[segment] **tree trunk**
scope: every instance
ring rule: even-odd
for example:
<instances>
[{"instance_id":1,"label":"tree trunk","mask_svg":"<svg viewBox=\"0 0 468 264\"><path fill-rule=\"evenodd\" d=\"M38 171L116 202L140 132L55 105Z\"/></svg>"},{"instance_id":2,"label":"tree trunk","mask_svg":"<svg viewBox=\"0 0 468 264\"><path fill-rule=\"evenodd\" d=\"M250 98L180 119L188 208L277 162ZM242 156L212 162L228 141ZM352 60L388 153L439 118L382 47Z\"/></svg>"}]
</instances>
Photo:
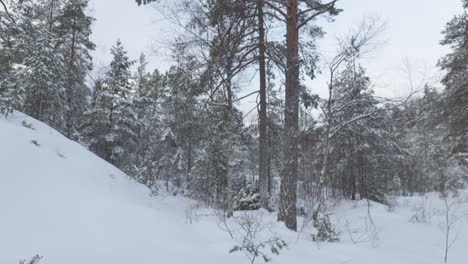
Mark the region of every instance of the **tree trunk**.
<instances>
[{"instance_id":1,"label":"tree trunk","mask_svg":"<svg viewBox=\"0 0 468 264\"><path fill-rule=\"evenodd\" d=\"M327 115L326 134L325 132L326 138L324 153L324 156L321 169L319 182L320 186L319 203L324 202L325 198L325 189L326 185L325 181L327 176L327 170L329 161L330 151L330 139L331 127L333 119L332 109L333 91L334 85L333 80L334 82L334 72L333 68L330 68L330 76L329 91L328 89L329 95L327 103Z\"/></svg>"},{"instance_id":2,"label":"tree trunk","mask_svg":"<svg viewBox=\"0 0 468 264\"><path fill-rule=\"evenodd\" d=\"M272 133L271 129L270 120L267 120L268 130L267 128L268 146L268 158L267 173L268 189L268 193L270 194L270 198L271 196L273 186L271 185L273 184L272 179L272 161L274 157L273 151L271 151L272 149Z\"/></svg>"},{"instance_id":3,"label":"tree trunk","mask_svg":"<svg viewBox=\"0 0 468 264\"><path fill-rule=\"evenodd\" d=\"M72 104L73 97L74 93L74 82L73 73L74 75L73 69L75 58L76 50L75 46L76 38L76 19L74 16L73 21L71 48L70 53L69 68L67 74L68 81L68 85L66 93L67 93L67 101L69 109L67 109L66 132L67 137L72 137L74 127L73 112L78 109L73 109Z\"/></svg>"},{"instance_id":4,"label":"tree trunk","mask_svg":"<svg viewBox=\"0 0 468 264\"><path fill-rule=\"evenodd\" d=\"M226 168L227 185L226 188L226 216L229 218L233 216L233 200L232 187L233 189L232 173L230 169L230 164L232 153L232 140L230 131L228 131ZM231 128L233 113L233 102L232 79L231 71L232 67L232 63L229 61L226 68L227 70L226 84L227 94L228 99L225 120L227 123L227 129L229 130Z\"/></svg>"},{"instance_id":5,"label":"tree trunk","mask_svg":"<svg viewBox=\"0 0 468 264\"><path fill-rule=\"evenodd\" d=\"M266 74L265 51L265 35L264 20L263 7L264 3L263 0L257 0L257 8L259 37L258 41L260 85L259 89L260 97L259 126L259 180L260 198L261 206L266 209L270 208L268 204L269 200L269 178L268 172L269 161L268 163L269 155L268 134L267 127L267 108L266 85Z\"/></svg>"},{"instance_id":6,"label":"tree trunk","mask_svg":"<svg viewBox=\"0 0 468 264\"><path fill-rule=\"evenodd\" d=\"M192 151L193 153L192 139L189 139L188 147L187 152L187 171L186 173L187 181L189 184L191 180L192 164Z\"/></svg>"},{"instance_id":7,"label":"tree trunk","mask_svg":"<svg viewBox=\"0 0 468 264\"><path fill-rule=\"evenodd\" d=\"M112 151L113 146L111 146L109 142L105 142L104 145L104 154L105 160L115 165L115 161L113 159L113 149ZM113 102L111 100L110 104L109 113L109 122L108 129L107 133L113 133L114 117L113 118L115 107Z\"/></svg>"},{"instance_id":8,"label":"tree trunk","mask_svg":"<svg viewBox=\"0 0 468 264\"><path fill-rule=\"evenodd\" d=\"M284 131L284 162L282 174L280 193L280 210L278 216L278 221L284 221L288 229L297 230L296 208L297 194L298 154L298 131L299 85L299 53L298 42L299 38L298 27L298 4L297 0L288 0L287 23L287 66L285 96Z\"/></svg>"},{"instance_id":9,"label":"tree trunk","mask_svg":"<svg viewBox=\"0 0 468 264\"><path fill-rule=\"evenodd\" d=\"M356 200L357 188L356 169L355 167L356 159L355 157L356 153L354 149L354 147L351 151L351 157L350 155L351 161L350 159L351 166L350 170L351 174L351 188L352 194L351 198L352 200Z\"/></svg>"}]
</instances>

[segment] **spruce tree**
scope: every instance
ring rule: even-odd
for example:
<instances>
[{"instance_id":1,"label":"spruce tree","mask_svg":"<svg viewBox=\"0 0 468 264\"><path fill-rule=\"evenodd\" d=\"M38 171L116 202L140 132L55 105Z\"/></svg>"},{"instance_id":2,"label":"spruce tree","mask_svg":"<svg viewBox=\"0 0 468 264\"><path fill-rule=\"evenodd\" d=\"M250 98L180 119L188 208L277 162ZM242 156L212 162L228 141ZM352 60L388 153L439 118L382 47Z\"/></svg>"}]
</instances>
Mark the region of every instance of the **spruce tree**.
<instances>
[{"instance_id":1,"label":"spruce tree","mask_svg":"<svg viewBox=\"0 0 468 264\"><path fill-rule=\"evenodd\" d=\"M84 132L92 150L105 159L125 170L128 166L128 162L123 154L134 151L137 136L136 133L137 129L136 114L133 107L133 97L134 91L130 81L132 76L130 69L133 63L128 57L126 53L120 40L112 47L111 52L113 59L110 65L110 69L107 73L103 82L99 82L95 90L93 106L91 110L87 113L87 122Z\"/></svg>"},{"instance_id":2,"label":"spruce tree","mask_svg":"<svg viewBox=\"0 0 468 264\"><path fill-rule=\"evenodd\" d=\"M63 63L63 59L60 53L57 53L53 44L49 39L38 39L32 49L32 53L27 56L24 62L26 69L22 74L21 83L26 91L24 111L31 116L50 125L60 131L64 131L65 119L65 113L67 108L66 101L66 96L62 75L64 67Z\"/></svg>"},{"instance_id":3,"label":"spruce tree","mask_svg":"<svg viewBox=\"0 0 468 264\"><path fill-rule=\"evenodd\" d=\"M6 14L6 11L0 11L0 114L5 114L6 116L15 109L19 109L22 107L24 100L24 87L19 83L20 78L19 77L23 68L17 65L19 61L17 56L18 44L17 38L18 32L18 26L14 17L15 14L10 13Z\"/></svg>"},{"instance_id":4,"label":"spruce tree","mask_svg":"<svg viewBox=\"0 0 468 264\"><path fill-rule=\"evenodd\" d=\"M9 71L6 71L0 74L0 114L4 114L6 117L15 110L21 110L23 106L24 102L24 98L25 94L24 87L19 80L22 75L23 68L18 68L16 69L12 67Z\"/></svg>"},{"instance_id":5,"label":"spruce tree","mask_svg":"<svg viewBox=\"0 0 468 264\"><path fill-rule=\"evenodd\" d=\"M463 0L464 13L454 17L448 22L444 31L443 30L444 38L440 44L450 47L452 51L440 60L439 64L446 73L442 81L445 86L447 98L447 107L446 115L448 120L450 132L450 137L455 144L451 151L453 153L468 153L468 110L466 106L468 103L468 50L468 36L466 33L468 29L468 15L466 11L468 7L468 0Z\"/></svg>"}]
</instances>

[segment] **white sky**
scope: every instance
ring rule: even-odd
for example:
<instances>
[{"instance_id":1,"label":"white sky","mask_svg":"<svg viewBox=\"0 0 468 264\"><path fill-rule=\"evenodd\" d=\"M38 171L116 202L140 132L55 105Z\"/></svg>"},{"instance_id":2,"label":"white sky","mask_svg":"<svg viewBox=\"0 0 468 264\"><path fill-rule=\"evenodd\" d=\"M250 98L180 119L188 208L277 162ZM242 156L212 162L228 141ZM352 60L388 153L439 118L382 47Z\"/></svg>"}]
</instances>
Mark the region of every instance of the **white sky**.
<instances>
[{"instance_id":1,"label":"white sky","mask_svg":"<svg viewBox=\"0 0 468 264\"><path fill-rule=\"evenodd\" d=\"M340 0L338 6L345 10L331 23L322 22L327 35L320 43L320 48L324 54L331 54L336 48L336 36L344 34L360 23L365 16L377 17L387 23L386 30L382 35L382 40L386 40L385 44L380 47L363 61L363 65L367 68L378 95L391 97L407 95L409 91L408 77L404 70L403 61L407 60L411 62L413 73L413 80L416 87L424 79L432 80L440 74L436 66L438 59L449 51L438 44L442 38L441 32L446 24L453 16L462 12L461 0ZM97 19L94 25L93 41L98 45L95 54L95 67L99 68L108 63L110 59L109 49L119 37L127 49L132 59L137 59L142 51L149 56L150 68L167 69L171 63L163 46L172 39L174 26L170 25L161 18L157 11L148 6L138 7L134 0L91 0L91 13ZM314 82L310 83L312 92L323 94L327 83L324 78L319 76ZM246 84L245 91L252 89L255 83Z\"/></svg>"}]
</instances>

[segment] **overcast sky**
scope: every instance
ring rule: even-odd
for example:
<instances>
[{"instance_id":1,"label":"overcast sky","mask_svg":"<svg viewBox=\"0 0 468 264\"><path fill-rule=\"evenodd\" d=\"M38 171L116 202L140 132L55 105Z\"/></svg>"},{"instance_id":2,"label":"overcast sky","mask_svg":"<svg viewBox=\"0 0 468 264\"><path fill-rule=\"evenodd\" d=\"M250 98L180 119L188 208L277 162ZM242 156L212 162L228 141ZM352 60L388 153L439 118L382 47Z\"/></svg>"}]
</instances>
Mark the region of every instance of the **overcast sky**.
<instances>
[{"instance_id":1,"label":"overcast sky","mask_svg":"<svg viewBox=\"0 0 468 264\"><path fill-rule=\"evenodd\" d=\"M336 36L344 34L357 25L367 16L377 17L382 21L386 21L386 29L380 38L387 41L363 61L374 84L377 94L381 96L404 96L409 92L408 77L403 69L405 60L409 61L412 66L413 80L416 87L423 78L433 80L438 74L436 63L439 58L448 52L448 48L438 45L442 37L441 32L446 24L454 15L462 12L461 0L341 0L338 5L344 10L333 23L321 23L327 35L320 43L320 48L324 54L332 54L336 47ZM118 38L123 42L132 59L137 59L139 54L143 52L149 56L150 67L165 70L171 64L163 45L172 39L174 26L170 25L152 8L147 6L138 7L133 0L91 0L91 13L97 19L94 25L94 32L92 38L97 45L97 49L95 53L95 65L97 69L110 61L109 50ZM324 77L318 77L311 85L314 92L321 94L325 91L326 83Z\"/></svg>"}]
</instances>

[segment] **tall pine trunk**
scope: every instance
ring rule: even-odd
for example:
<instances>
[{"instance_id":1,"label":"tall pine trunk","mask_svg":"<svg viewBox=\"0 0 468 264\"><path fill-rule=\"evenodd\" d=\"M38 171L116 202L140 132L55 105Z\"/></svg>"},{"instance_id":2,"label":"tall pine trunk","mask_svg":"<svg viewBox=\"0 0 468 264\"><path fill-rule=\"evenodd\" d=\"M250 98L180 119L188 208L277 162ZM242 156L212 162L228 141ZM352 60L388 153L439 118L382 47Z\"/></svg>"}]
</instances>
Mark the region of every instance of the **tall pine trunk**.
<instances>
[{"instance_id":1,"label":"tall pine trunk","mask_svg":"<svg viewBox=\"0 0 468 264\"><path fill-rule=\"evenodd\" d=\"M278 221L284 221L288 229L297 230L296 208L297 194L298 156L298 120L299 98L299 48L298 43L299 39L298 24L298 4L297 0L288 0L287 23L287 69L286 78L285 101L284 126L284 160L281 183L280 194L280 205L278 217Z\"/></svg>"},{"instance_id":2,"label":"tall pine trunk","mask_svg":"<svg viewBox=\"0 0 468 264\"><path fill-rule=\"evenodd\" d=\"M259 59L258 64L259 62L260 85L259 89L260 99L259 124L259 178L260 198L261 206L267 210L269 207L268 203L270 194L269 187L269 150L267 124L267 107L266 84L266 73L265 50L265 39L264 16L263 10L264 0L257 0L258 31L259 31L258 41Z\"/></svg>"}]
</instances>

